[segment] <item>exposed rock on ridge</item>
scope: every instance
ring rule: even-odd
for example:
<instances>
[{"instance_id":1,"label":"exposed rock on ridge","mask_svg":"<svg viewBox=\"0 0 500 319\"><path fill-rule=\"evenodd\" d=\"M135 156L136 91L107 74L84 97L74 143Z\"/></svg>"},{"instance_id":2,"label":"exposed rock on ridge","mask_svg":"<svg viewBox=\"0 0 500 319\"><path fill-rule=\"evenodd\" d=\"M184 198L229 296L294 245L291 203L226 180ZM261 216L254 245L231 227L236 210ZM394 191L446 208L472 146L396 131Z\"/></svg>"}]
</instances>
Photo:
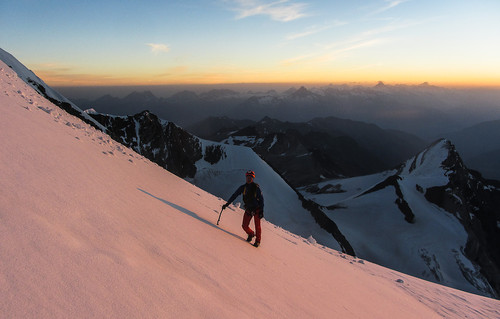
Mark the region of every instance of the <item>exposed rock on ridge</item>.
<instances>
[{"instance_id":1,"label":"exposed rock on ridge","mask_svg":"<svg viewBox=\"0 0 500 319\"><path fill-rule=\"evenodd\" d=\"M449 181L446 185L428 188L425 193L426 199L444 209L458 218L469 235L465 249L466 256L481 267L481 272L488 280L494 290L496 297L500 296L500 218L500 186L498 182L486 180L478 173L467 169L463 163L455 148L450 142L446 140L446 146L449 151L449 155L441 166L446 170Z\"/></svg>"},{"instance_id":2,"label":"exposed rock on ridge","mask_svg":"<svg viewBox=\"0 0 500 319\"><path fill-rule=\"evenodd\" d=\"M162 121L155 115L146 111L130 116L114 116L99 114L91 114L91 116L107 128L109 133L112 138L127 146L132 148L140 154L177 175L181 177L193 177L196 173L196 168L195 163L203 157L202 147L199 140L181 128L170 122ZM212 162L217 162L223 154L220 149L219 152L210 151L208 156Z\"/></svg>"}]
</instances>

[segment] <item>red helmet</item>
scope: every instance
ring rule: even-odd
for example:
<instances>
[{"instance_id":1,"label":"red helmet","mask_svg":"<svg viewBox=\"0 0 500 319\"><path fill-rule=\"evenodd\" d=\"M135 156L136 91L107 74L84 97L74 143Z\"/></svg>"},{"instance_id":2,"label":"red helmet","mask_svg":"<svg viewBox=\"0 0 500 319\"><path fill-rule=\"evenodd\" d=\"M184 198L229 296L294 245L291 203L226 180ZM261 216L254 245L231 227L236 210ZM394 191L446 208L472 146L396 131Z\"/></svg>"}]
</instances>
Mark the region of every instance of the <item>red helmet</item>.
<instances>
[{"instance_id":1,"label":"red helmet","mask_svg":"<svg viewBox=\"0 0 500 319\"><path fill-rule=\"evenodd\" d=\"M251 170L250 170L246 172L246 176L250 176L254 178L255 178L255 172Z\"/></svg>"}]
</instances>

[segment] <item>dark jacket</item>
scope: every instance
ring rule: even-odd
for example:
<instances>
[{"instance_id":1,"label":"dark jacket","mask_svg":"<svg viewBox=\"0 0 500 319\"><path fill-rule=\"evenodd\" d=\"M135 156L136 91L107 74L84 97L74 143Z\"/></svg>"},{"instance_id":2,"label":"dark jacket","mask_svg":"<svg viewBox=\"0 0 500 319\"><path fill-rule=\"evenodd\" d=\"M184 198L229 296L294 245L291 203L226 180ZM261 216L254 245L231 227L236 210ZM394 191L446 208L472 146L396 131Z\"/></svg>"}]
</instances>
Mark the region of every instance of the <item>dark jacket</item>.
<instances>
[{"instance_id":1,"label":"dark jacket","mask_svg":"<svg viewBox=\"0 0 500 319\"><path fill-rule=\"evenodd\" d=\"M258 209L263 212L264 205L264 201L262 193L259 185L253 182L252 183L246 184L241 185L229 199L227 203L229 204L233 202L239 194L243 194L243 198L244 206L245 210L253 215L256 211Z\"/></svg>"}]
</instances>

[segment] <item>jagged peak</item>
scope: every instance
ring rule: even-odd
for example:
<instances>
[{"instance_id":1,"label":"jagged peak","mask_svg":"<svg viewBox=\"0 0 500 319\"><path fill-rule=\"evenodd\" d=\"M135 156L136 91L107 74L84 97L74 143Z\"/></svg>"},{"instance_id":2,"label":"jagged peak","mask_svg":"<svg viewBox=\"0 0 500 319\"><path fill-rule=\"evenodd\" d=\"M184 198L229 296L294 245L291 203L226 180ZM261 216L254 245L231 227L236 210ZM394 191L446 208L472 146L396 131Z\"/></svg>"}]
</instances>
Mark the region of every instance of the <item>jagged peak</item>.
<instances>
[{"instance_id":1,"label":"jagged peak","mask_svg":"<svg viewBox=\"0 0 500 319\"><path fill-rule=\"evenodd\" d=\"M290 96L294 98L305 98L313 95L315 94L303 86L301 86L298 90L294 91Z\"/></svg>"},{"instance_id":2,"label":"jagged peak","mask_svg":"<svg viewBox=\"0 0 500 319\"><path fill-rule=\"evenodd\" d=\"M448 139L439 139L431 144L425 149L403 164L399 170L399 174L404 175L427 175L431 176L440 175L442 176L444 173L452 168L448 163L463 163L453 144ZM440 170L443 174L435 174Z\"/></svg>"},{"instance_id":3,"label":"jagged peak","mask_svg":"<svg viewBox=\"0 0 500 319\"><path fill-rule=\"evenodd\" d=\"M139 117L137 118L144 117L152 117L156 118L158 117L154 114L153 114L148 110L144 110L140 112L135 114L133 117Z\"/></svg>"}]
</instances>

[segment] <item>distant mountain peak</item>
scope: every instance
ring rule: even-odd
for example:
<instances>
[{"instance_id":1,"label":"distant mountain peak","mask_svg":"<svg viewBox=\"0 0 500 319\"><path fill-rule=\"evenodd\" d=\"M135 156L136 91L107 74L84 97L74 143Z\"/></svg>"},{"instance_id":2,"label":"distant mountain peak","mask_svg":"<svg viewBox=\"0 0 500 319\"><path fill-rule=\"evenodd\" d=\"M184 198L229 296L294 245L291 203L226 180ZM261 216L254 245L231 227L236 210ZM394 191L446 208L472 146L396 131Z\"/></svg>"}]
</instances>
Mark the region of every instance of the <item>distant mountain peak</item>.
<instances>
[{"instance_id":1,"label":"distant mountain peak","mask_svg":"<svg viewBox=\"0 0 500 319\"><path fill-rule=\"evenodd\" d=\"M169 98L170 100L183 102L188 101L196 100L199 98L197 94L195 92L187 90L184 90L177 93L176 93Z\"/></svg>"},{"instance_id":2,"label":"distant mountain peak","mask_svg":"<svg viewBox=\"0 0 500 319\"><path fill-rule=\"evenodd\" d=\"M270 118L269 116L265 116L265 117L261 119L258 123L261 124L267 124L276 123L280 123L282 122L276 119Z\"/></svg>"},{"instance_id":3,"label":"distant mountain peak","mask_svg":"<svg viewBox=\"0 0 500 319\"><path fill-rule=\"evenodd\" d=\"M302 99L311 97L315 95L315 94L303 86L302 86L297 90L295 91L289 96L296 99Z\"/></svg>"},{"instance_id":4,"label":"distant mountain peak","mask_svg":"<svg viewBox=\"0 0 500 319\"><path fill-rule=\"evenodd\" d=\"M422 83L418 86L426 87L430 86L429 82L428 83L427 81Z\"/></svg>"},{"instance_id":5,"label":"distant mountain peak","mask_svg":"<svg viewBox=\"0 0 500 319\"><path fill-rule=\"evenodd\" d=\"M310 91L306 88L303 86L302 86L292 94L297 95L306 95L310 94Z\"/></svg>"},{"instance_id":6,"label":"distant mountain peak","mask_svg":"<svg viewBox=\"0 0 500 319\"><path fill-rule=\"evenodd\" d=\"M125 99L140 100L153 100L158 98L149 90L147 91L139 92L135 91L126 96Z\"/></svg>"}]
</instances>

